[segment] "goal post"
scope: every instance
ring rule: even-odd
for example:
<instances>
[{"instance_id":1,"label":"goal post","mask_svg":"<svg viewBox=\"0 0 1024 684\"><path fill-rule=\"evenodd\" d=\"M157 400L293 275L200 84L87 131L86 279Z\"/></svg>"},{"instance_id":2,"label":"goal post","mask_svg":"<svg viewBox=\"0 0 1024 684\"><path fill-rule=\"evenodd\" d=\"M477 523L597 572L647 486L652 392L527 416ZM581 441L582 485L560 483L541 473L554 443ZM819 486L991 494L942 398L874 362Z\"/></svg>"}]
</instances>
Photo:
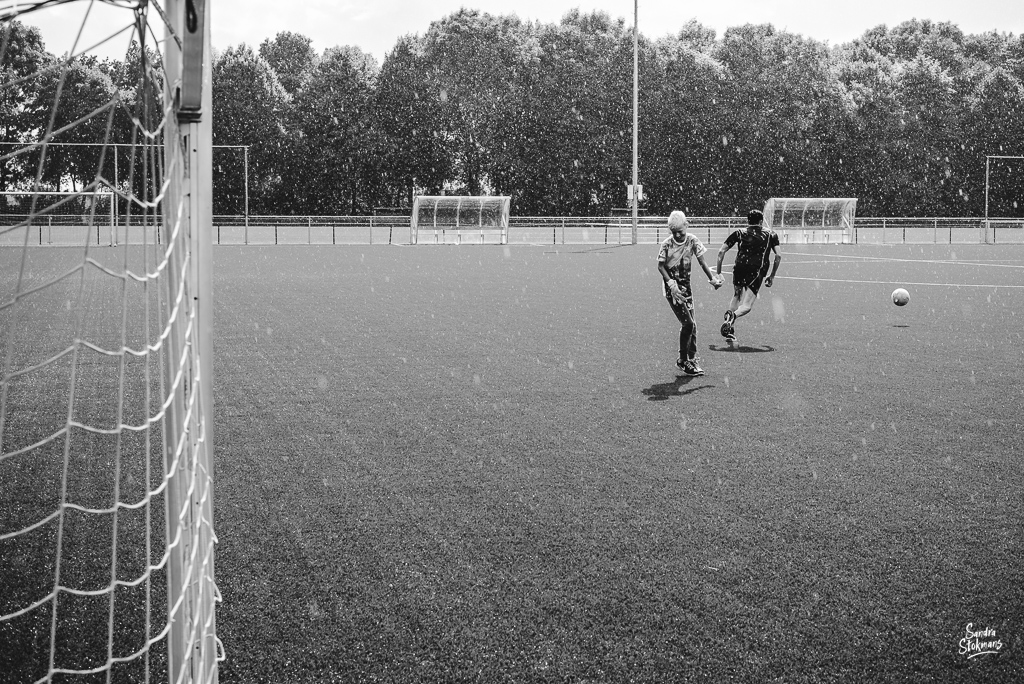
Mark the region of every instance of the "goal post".
<instances>
[{"instance_id":1,"label":"goal post","mask_svg":"<svg viewBox=\"0 0 1024 684\"><path fill-rule=\"evenodd\" d=\"M114 681L216 684L223 648L216 635L215 607L219 599L214 569L216 541L213 524L212 154L209 1L163 0L158 3L110 3L105 41L47 45L59 58L30 59L32 38L20 19L24 12L67 20L59 3L0 3L0 68L5 80L54 86L8 91L8 105L39 115L6 138L20 143L0 148L0 295L0 503L0 541L0 679L19 682ZM91 49L115 39L124 39L124 71L134 80L109 88L78 83L84 65L95 65ZM69 161L58 145L69 138L96 151ZM121 237L117 223L148 228ZM129 149L115 167L117 146Z\"/></svg>"},{"instance_id":2,"label":"goal post","mask_svg":"<svg viewBox=\"0 0 1024 684\"><path fill-rule=\"evenodd\" d=\"M1020 225L1024 216L1024 164L1024 156L1014 155L985 155L984 217L982 228L981 242L993 245L997 240L996 232L999 227L1009 227L1011 232ZM996 192L992 192L992 175L997 175Z\"/></svg>"},{"instance_id":3,"label":"goal post","mask_svg":"<svg viewBox=\"0 0 1024 684\"><path fill-rule=\"evenodd\" d=\"M507 244L511 198L507 196L437 196L421 195L414 198L411 216L411 231L413 244Z\"/></svg>"},{"instance_id":4,"label":"goal post","mask_svg":"<svg viewBox=\"0 0 1024 684\"><path fill-rule=\"evenodd\" d=\"M771 198L766 201L763 211L765 226L778 232L784 242L828 242L851 243L856 242L855 225L857 198Z\"/></svg>"},{"instance_id":5,"label":"goal post","mask_svg":"<svg viewBox=\"0 0 1024 684\"><path fill-rule=\"evenodd\" d=\"M115 246L118 241L115 211L114 192L96 190L89 192L9 191L0 191L0 246L20 246L24 244L51 245L80 245Z\"/></svg>"}]
</instances>

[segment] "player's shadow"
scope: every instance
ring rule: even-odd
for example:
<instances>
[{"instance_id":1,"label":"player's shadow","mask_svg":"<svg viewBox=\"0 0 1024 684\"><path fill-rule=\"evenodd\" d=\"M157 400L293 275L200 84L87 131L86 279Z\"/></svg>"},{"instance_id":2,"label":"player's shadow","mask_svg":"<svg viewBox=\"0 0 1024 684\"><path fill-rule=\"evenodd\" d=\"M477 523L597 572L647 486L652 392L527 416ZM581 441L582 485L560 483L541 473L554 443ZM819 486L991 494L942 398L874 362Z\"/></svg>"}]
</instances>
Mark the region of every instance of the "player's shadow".
<instances>
[{"instance_id":1,"label":"player's shadow","mask_svg":"<svg viewBox=\"0 0 1024 684\"><path fill-rule=\"evenodd\" d=\"M702 385L691 388L685 388L688 384L699 376L679 376L672 382L656 384L642 390L642 394L648 397L648 401L664 401L673 397L684 396L705 388L714 387L711 385Z\"/></svg>"},{"instance_id":2,"label":"player's shadow","mask_svg":"<svg viewBox=\"0 0 1024 684\"><path fill-rule=\"evenodd\" d=\"M708 347L710 351L722 352L745 353L759 353L774 352L775 348L769 345L750 346L741 344L731 348L727 345L715 345L713 344Z\"/></svg>"}]
</instances>

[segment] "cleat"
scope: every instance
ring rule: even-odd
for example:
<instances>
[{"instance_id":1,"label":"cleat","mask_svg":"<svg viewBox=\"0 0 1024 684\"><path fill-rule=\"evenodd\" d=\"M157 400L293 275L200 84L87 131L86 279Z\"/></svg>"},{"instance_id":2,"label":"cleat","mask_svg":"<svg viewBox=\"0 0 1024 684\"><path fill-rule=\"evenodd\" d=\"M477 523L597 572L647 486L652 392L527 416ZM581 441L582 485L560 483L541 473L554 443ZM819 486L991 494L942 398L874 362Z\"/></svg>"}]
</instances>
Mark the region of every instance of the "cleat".
<instances>
[{"instance_id":1,"label":"cleat","mask_svg":"<svg viewBox=\"0 0 1024 684\"><path fill-rule=\"evenodd\" d=\"M725 322L731 326L736 320L736 316L734 312L728 309L725 313L724 318Z\"/></svg>"},{"instance_id":2,"label":"cleat","mask_svg":"<svg viewBox=\"0 0 1024 684\"><path fill-rule=\"evenodd\" d=\"M681 368L684 373L689 376L699 376L704 375L704 371L693 361L687 361L682 364Z\"/></svg>"}]
</instances>

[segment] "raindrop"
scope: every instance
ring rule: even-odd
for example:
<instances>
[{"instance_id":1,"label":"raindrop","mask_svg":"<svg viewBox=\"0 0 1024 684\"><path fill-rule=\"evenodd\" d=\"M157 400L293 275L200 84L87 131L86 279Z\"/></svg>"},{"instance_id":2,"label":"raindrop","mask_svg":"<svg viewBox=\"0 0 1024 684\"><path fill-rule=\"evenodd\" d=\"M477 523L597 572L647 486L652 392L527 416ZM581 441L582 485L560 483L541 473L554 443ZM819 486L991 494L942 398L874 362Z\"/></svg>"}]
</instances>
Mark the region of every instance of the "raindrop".
<instances>
[{"instance_id":1,"label":"raindrop","mask_svg":"<svg viewBox=\"0 0 1024 684\"><path fill-rule=\"evenodd\" d=\"M785 306L783 300L778 297L773 297L772 302L774 317L776 321L785 322Z\"/></svg>"}]
</instances>

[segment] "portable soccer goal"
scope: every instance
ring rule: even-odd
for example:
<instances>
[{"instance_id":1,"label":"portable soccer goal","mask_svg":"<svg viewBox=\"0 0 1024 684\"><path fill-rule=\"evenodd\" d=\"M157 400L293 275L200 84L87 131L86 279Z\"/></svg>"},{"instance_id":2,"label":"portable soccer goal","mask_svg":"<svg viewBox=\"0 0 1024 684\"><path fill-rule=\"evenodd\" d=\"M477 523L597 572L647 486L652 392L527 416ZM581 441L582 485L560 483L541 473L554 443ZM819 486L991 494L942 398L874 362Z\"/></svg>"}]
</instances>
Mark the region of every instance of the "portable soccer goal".
<instances>
[{"instance_id":1,"label":"portable soccer goal","mask_svg":"<svg viewBox=\"0 0 1024 684\"><path fill-rule=\"evenodd\" d=\"M855 239L854 227L857 198L771 198L764 204L764 225L778 232L783 242L809 243L820 242L853 243Z\"/></svg>"},{"instance_id":2,"label":"portable soccer goal","mask_svg":"<svg viewBox=\"0 0 1024 684\"><path fill-rule=\"evenodd\" d=\"M506 196L416 196L414 200L411 216L412 239L415 244L507 244L509 223L510 197Z\"/></svg>"},{"instance_id":3,"label":"portable soccer goal","mask_svg":"<svg viewBox=\"0 0 1024 684\"><path fill-rule=\"evenodd\" d=\"M92 192L1 191L0 199L0 245L19 246L26 243L33 244L83 245L88 243L108 246L116 244L114 193L97 190Z\"/></svg>"},{"instance_id":4,"label":"portable soccer goal","mask_svg":"<svg viewBox=\"0 0 1024 684\"><path fill-rule=\"evenodd\" d=\"M1016 155L986 155L985 162L984 218L982 228L982 241L988 244L1005 243L1024 243L1024 156Z\"/></svg>"},{"instance_id":5,"label":"portable soccer goal","mask_svg":"<svg viewBox=\"0 0 1024 684\"><path fill-rule=\"evenodd\" d=\"M205 0L165 0L157 2L103 2L103 12L89 12L91 3L0 2L0 111L19 115L4 118L6 144L0 150L0 478L0 680L14 682L216 682L221 649L216 635L213 510L211 151L209 5ZM123 243L111 232L115 204L134 225L160 226ZM71 44L55 44L29 25L76 21ZM109 66L90 51L116 41L124 45L123 69L97 76Z\"/></svg>"}]
</instances>

